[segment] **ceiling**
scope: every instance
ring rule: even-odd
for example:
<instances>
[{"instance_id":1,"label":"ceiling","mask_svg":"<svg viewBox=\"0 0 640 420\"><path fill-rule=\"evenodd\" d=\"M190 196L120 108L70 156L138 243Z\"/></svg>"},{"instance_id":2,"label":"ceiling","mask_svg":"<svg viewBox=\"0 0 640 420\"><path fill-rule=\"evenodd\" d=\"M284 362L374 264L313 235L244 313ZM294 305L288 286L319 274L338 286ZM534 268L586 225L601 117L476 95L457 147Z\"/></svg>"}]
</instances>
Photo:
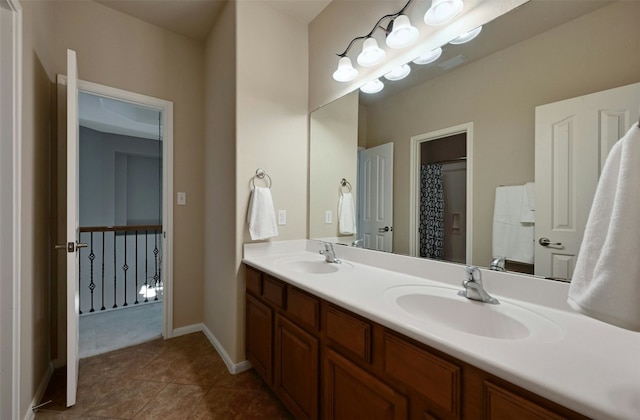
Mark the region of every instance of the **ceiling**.
<instances>
[{"instance_id":1,"label":"ceiling","mask_svg":"<svg viewBox=\"0 0 640 420\"><path fill-rule=\"evenodd\" d=\"M227 0L93 0L99 3L113 9L176 33L200 41L205 41L217 17ZM267 3L274 8L306 24L313 20L332 0L235 0L238 1Z\"/></svg>"}]
</instances>

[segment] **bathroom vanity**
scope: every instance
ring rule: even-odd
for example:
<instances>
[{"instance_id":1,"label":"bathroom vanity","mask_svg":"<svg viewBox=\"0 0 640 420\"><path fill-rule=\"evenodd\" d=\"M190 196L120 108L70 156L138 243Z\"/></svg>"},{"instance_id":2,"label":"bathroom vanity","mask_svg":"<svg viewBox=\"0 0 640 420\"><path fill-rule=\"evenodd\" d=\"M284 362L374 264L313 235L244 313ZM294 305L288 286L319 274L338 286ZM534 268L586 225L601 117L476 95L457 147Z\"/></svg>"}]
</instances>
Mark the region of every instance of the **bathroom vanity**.
<instances>
[{"instance_id":1,"label":"bathroom vanity","mask_svg":"<svg viewBox=\"0 0 640 420\"><path fill-rule=\"evenodd\" d=\"M344 261L340 264L328 264L318 252L323 243L315 241L287 241L283 242L245 245L246 283L246 355L256 370L297 418L446 418L634 418L640 411L640 363L636 357L640 348L640 335L603 324L562 308L562 291L567 285L503 273L484 273L487 290L501 301L495 306L469 300L456 294L464 277L463 266L369 252L347 247L336 247L336 255ZM509 286L517 281L536 281L524 291ZM546 306L531 302L560 292L558 298L546 298ZM520 301L517 293L524 293L528 298Z\"/></svg>"}]
</instances>

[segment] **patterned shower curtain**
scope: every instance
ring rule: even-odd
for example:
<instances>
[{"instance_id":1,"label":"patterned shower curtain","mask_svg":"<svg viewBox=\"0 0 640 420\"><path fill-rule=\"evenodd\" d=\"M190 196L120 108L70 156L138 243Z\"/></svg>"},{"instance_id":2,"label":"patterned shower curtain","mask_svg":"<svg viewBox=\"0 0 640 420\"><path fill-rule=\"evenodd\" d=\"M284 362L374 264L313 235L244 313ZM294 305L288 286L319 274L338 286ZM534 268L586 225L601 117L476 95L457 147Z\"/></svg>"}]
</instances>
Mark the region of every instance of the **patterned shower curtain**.
<instances>
[{"instance_id":1,"label":"patterned shower curtain","mask_svg":"<svg viewBox=\"0 0 640 420\"><path fill-rule=\"evenodd\" d=\"M427 258L442 259L444 256L444 198L442 176L442 164L432 164L428 165L422 165L421 170L420 218L420 225L419 229L420 237L420 257Z\"/></svg>"}]
</instances>

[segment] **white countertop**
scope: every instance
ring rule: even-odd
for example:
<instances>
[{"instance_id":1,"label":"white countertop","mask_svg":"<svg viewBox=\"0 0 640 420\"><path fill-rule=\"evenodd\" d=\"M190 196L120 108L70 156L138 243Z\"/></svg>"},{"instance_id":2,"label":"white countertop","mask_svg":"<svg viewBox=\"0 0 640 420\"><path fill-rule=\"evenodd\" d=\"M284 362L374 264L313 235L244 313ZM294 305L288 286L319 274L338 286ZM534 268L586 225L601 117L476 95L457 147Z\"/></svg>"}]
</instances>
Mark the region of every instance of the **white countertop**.
<instances>
[{"instance_id":1,"label":"white countertop","mask_svg":"<svg viewBox=\"0 0 640 420\"><path fill-rule=\"evenodd\" d=\"M392 304L385 290L400 286L410 285L449 288L454 295L465 276L463 267L459 265L335 245L336 256L345 262L334 273L326 274L299 273L282 268L277 262L285 258L324 259L318 253L323 243L311 240L288 241L245 244L243 262L283 280L297 287L504 379L586 416L598 419L640 419L640 334L613 326L572 311L566 303L568 284L513 274L482 270L485 289L500 301L504 308L514 307L536 313L549 321L549 327L522 339L497 339L466 333L414 317Z\"/></svg>"}]
</instances>

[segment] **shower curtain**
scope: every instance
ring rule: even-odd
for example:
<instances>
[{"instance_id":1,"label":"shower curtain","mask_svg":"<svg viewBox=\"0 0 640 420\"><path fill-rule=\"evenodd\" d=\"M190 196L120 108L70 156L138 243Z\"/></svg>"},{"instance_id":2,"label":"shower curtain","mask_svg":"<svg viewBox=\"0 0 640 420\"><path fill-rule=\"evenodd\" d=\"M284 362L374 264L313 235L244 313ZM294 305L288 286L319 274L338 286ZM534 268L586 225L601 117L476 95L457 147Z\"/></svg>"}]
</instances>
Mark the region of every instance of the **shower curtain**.
<instances>
[{"instance_id":1,"label":"shower curtain","mask_svg":"<svg viewBox=\"0 0 640 420\"><path fill-rule=\"evenodd\" d=\"M444 256L444 199L442 175L442 164L431 164L427 165L423 164L421 168L420 221L419 234L420 232L420 257L427 258L442 259Z\"/></svg>"}]
</instances>

